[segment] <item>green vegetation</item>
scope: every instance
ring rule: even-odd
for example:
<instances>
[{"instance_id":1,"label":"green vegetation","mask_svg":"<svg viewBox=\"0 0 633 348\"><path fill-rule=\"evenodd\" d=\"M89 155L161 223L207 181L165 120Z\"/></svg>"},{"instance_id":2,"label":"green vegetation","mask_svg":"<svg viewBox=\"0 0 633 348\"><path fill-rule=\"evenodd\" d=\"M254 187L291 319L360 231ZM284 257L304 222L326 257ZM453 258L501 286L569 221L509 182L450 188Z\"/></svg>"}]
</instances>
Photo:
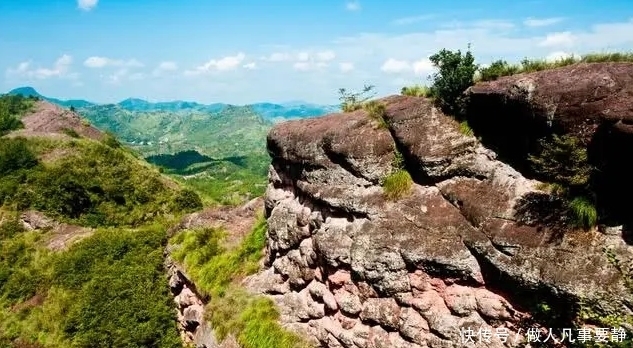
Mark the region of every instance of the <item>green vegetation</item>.
<instances>
[{"instance_id":1,"label":"green vegetation","mask_svg":"<svg viewBox=\"0 0 633 348\"><path fill-rule=\"evenodd\" d=\"M13 130L19 129L23 127L20 117L25 113L30 110L37 99L32 97L26 97L10 95L0 95L0 136L2 136Z\"/></svg>"},{"instance_id":2,"label":"green vegetation","mask_svg":"<svg viewBox=\"0 0 633 348\"><path fill-rule=\"evenodd\" d=\"M225 205L235 205L263 194L266 186L266 177L270 160L266 154L258 155L231 157L218 159L212 158L195 151L191 150L177 153L173 155L166 154L146 157L147 161L161 167L163 172L171 176L185 186L193 189L201 195L205 204L210 205L220 204Z\"/></svg>"},{"instance_id":3,"label":"green vegetation","mask_svg":"<svg viewBox=\"0 0 633 348\"><path fill-rule=\"evenodd\" d=\"M598 214L595 206L594 195L590 186L590 178L595 169L589 164L586 147L581 144L580 140L570 135L559 136L555 134L550 138L542 139L540 143L540 151L535 155L530 155L529 159L533 170L549 182L557 184L552 192L566 200L572 222L578 227L590 228L596 225L598 221Z\"/></svg>"},{"instance_id":4,"label":"green vegetation","mask_svg":"<svg viewBox=\"0 0 633 348\"><path fill-rule=\"evenodd\" d=\"M473 130L471 128L466 120L463 121L459 123L459 131L464 135L469 136L473 136L474 134Z\"/></svg>"},{"instance_id":5,"label":"green vegetation","mask_svg":"<svg viewBox=\"0 0 633 348\"><path fill-rule=\"evenodd\" d=\"M567 57L552 61L524 59L518 64L510 64L503 60L497 60L485 68L480 69L480 74L479 79L482 81L489 81L494 80L500 77L514 75L520 73L527 73L562 67L583 62L587 63L606 62L633 62L633 52L629 53L622 53L616 52L614 53L595 53L589 54L579 57L573 56Z\"/></svg>"},{"instance_id":6,"label":"green vegetation","mask_svg":"<svg viewBox=\"0 0 633 348\"><path fill-rule=\"evenodd\" d=\"M339 97L341 108L344 112L352 112L363 108L364 103L368 101L374 97L375 93L369 93L376 87L372 85L365 85L361 92L349 92L344 88L340 88L339 91L340 97Z\"/></svg>"},{"instance_id":7,"label":"green vegetation","mask_svg":"<svg viewBox=\"0 0 633 348\"><path fill-rule=\"evenodd\" d=\"M474 57L470 51L470 45L468 51L464 54L459 50L455 52L443 49L429 58L436 68L438 68L438 72L434 74L431 89L432 93L436 98L435 100L445 113L459 118L463 115L465 106L463 92L474 83L473 78L478 66L474 63Z\"/></svg>"},{"instance_id":8,"label":"green vegetation","mask_svg":"<svg viewBox=\"0 0 633 348\"><path fill-rule=\"evenodd\" d=\"M383 178L381 183L385 197L389 200L397 200L403 197L409 193L412 187L413 183L412 177L406 169L404 157L401 152L394 148L394 157L391 164L392 170L390 174L384 178Z\"/></svg>"},{"instance_id":9,"label":"green vegetation","mask_svg":"<svg viewBox=\"0 0 633 348\"><path fill-rule=\"evenodd\" d=\"M162 110L145 111L127 109L119 105L109 104L107 105L96 105L77 109L78 113L96 127L109 132L122 142L139 152L144 157L163 154L171 154L194 149L210 157L217 158L258 154L265 154L265 140L272 123L265 120L250 107L228 106L216 110L192 109Z\"/></svg>"},{"instance_id":10,"label":"green vegetation","mask_svg":"<svg viewBox=\"0 0 633 348\"><path fill-rule=\"evenodd\" d=\"M430 88L426 86L419 85L416 85L412 86L406 86L401 89L401 95L420 97L431 97L433 96L431 88Z\"/></svg>"},{"instance_id":11,"label":"green vegetation","mask_svg":"<svg viewBox=\"0 0 633 348\"><path fill-rule=\"evenodd\" d=\"M396 200L403 197L408 193L409 193L413 182L411 177L407 170L402 169L396 171L385 178L384 179L382 185L386 198L390 200Z\"/></svg>"},{"instance_id":12,"label":"green vegetation","mask_svg":"<svg viewBox=\"0 0 633 348\"><path fill-rule=\"evenodd\" d=\"M173 348L182 347L175 323L171 300L162 270L162 251L165 240L164 228L160 223L137 230L123 229L99 229L93 236L77 243L65 252L55 254L42 247L43 236L41 231L26 231L15 219L0 223L0 347L101 347L105 348L150 347Z\"/></svg>"},{"instance_id":13,"label":"green vegetation","mask_svg":"<svg viewBox=\"0 0 633 348\"><path fill-rule=\"evenodd\" d=\"M386 109L384 104L374 100L363 103L362 107L368 114L370 118L377 121L380 128L388 128L388 125L385 119L386 113Z\"/></svg>"},{"instance_id":14,"label":"green vegetation","mask_svg":"<svg viewBox=\"0 0 633 348\"><path fill-rule=\"evenodd\" d=\"M127 153L119 149L113 149L100 143L86 139L61 140L12 138L8 139L0 138L0 203L21 210L32 208L46 213L59 220L95 226L137 225L150 220L156 216L198 209L201 205L194 193L187 191L179 193L168 188L157 172L151 170ZM66 149L69 154L42 164L37 158L60 149Z\"/></svg>"},{"instance_id":15,"label":"green vegetation","mask_svg":"<svg viewBox=\"0 0 633 348\"><path fill-rule=\"evenodd\" d=\"M290 348L309 347L299 337L282 329L278 322L279 316L272 302L266 298L248 294L237 285L238 280L257 271L264 247L267 227L265 218L260 216L252 230L237 247L229 248L222 245L228 233L221 229L202 229L182 231L174 236L170 242L176 247L172 255L174 259L184 264L199 289L211 296L209 319L219 338L223 339L230 334L234 335L242 346L246 348Z\"/></svg>"}]
</instances>

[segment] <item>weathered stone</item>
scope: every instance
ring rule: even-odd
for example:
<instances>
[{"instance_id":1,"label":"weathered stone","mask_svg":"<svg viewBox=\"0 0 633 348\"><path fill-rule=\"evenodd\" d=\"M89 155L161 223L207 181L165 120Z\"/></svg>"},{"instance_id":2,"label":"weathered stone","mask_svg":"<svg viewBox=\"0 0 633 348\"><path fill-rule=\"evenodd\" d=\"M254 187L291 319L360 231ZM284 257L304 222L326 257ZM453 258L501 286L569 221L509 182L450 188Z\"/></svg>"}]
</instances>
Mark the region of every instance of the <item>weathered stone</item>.
<instances>
[{"instance_id":1,"label":"weathered stone","mask_svg":"<svg viewBox=\"0 0 633 348\"><path fill-rule=\"evenodd\" d=\"M518 168L502 161L474 137L461 134L457 121L443 114L426 98L394 96L383 99L389 131L375 127L364 111L283 123L275 126L268 136L268 149L273 160L266 205L270 212L267 256L276 270L296 286L286 295L305 294L307 298L281 303L283 320L316 322L314 334L325 347L460 347L460 327L487 328L487 321L494 325L512 328L524 315L516 310L535 295L547 302L570 323L578 298L598 304L603 313L631 316L624 309L633 299L624 279L602 249L609 249L621 263L633 262L632 251L623 239L625 232L608 234L554 229L537 221L525 208L525 201L544 194L535 180L525 179ZM590 127L630 115L622 96L632 91L633 75L633 66L608 64L603 67L574 66L566 69L589 76L570 78L560 86L573 94L559 93L553 81L546 81L544 76L556 76L561 72L519 76L473 87L468 94L475 98L468 107L479 104L486 93L506 97L495 102L510 103L527 98L528 105L536 106L533 123L541 122L545 114L567 132L582 136L602 132ZM391 172L396 144L414 181L410 191L395 201L387 201L379 181ZM614 118L603 110L581 122L571 116L607 102L616 109ZM510 132L503 138L516 146L527 139ZM309 312L310 301L321 304L324 311ZM600 98L587 95L592 89L586 86L598 86ZM541 130L529 127L524 133L532 136ZM476 347L501 347L498 342ZM613 79L604 85L597 76ZM617 70L626 76L612 77ZM567 83L574 79L580 87Z\"/></svg>"},{"instance_id":2,"label":"weathered stone","mask_svg":"<svg viewBox=\"0 0 633 348\"><path fill-rule=\"evenodd\" d=\"M374 324L379 324L384 328L390 330L395 330L398 328L400 316L400 308L393 298L368 298L363 304L363 309L360 315L360 319L364 322L368 322Z\"/></svg>"},{"instance_id":3,"label":"weathered stone","mask_svg":"<svg viewBox=\"0 0 633 348\"><path fill-rule=\"evenodd\" d=\"M404 308L400 310L399 325L399 331L402 336L410 340L415 343L422 345L426 342L425 335L430 329L427 322L417 311L412 308Z\"/></svg>"},{"instance_id":4,"label":"weathered stone","mask_svg":"<svg viewBox=\"0 0 633 348\"><path fill-rule=\"evenodd\" d=\"M357 295L350 293L342 289L338 289L334 294L338 306L343 313L349 315L354 316L359 314L362 309L362 305Z\"/></svg>"}]
</instances>

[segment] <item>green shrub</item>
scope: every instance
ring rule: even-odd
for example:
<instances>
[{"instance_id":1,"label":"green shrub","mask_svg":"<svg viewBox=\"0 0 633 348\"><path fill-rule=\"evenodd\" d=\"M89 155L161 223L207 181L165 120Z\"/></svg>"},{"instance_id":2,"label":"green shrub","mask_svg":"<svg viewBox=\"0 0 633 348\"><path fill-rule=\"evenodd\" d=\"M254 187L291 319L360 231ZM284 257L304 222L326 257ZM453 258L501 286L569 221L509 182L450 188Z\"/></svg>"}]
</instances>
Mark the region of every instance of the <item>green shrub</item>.
<instances>
[{"instance_id":1,"label":"green shrub","mask_svg":"<svg viewBox=\"0 0 633 348\"><path fill-rule=\"evenodd\" d=\"M345 112L352 112L358 110L362 108L364 103L372 98L375 94L368 94L373 90L375 86L371 85L365 85L361 92L349 92L344 88L340 88L339 91L340 96L339 99L341 103L341 109Z\"/></svg>"},{"instance_id":2,"label":"green shrub","mask_svg":"<svg viewBox=\"0 0 633 348\"><path fill-rule=\"evenodd\" d=\"M177 213L201 208L200 198L192 191L184 191L179 193L162 182L159 175L120 149L114 149L98 142L87 139L59 140L28 138L0 139L0 202L14 206L18 209L37 209L59 220L95 227L106 225L135 225L168 213ZM36 166L37 162L31 148L39 154L47 153L57 148L73 148L64 156L50 161L44 165Z\"/></svg>"},{"instance_id":3,"label":"green shrub","mask_svg":"<svg viewBox=\"0 0 633 348\"><path fill-rule=\"evenodd\" d=\"M24 126L22 122L14 116L10 115L2 114L0 112L0 136L7 135L10 131L20 129Z\"/></svg>"},{"instance_id":4,"label":"green shrub","mask_svg":"<svg viewBox=\"0 0 633 348\"><path fill-rule=\"evenodd\" d=\"M0 139L0 177L10 174L19 170L30 169L38 164L37 158L28 146L27 139L19 137L15 138L5 139Z\"/></svg>"},{"instance_id":5,"label":"green shrub","mask_svg":"<svg viewBox=\"0 0 633 348\"><path fill-rule=\"evenodd\" d=\"M198 194L194 191L190 189L183 189L177 193L174 199L175 208L179 211L194 211L200 209L203 205L201 200Z\"/></svg>"},{"instance_id":6,"label":"green shrub","mask_svg":"<svg viewBox=\"0 0 633 348\"><path fill-rule=\"evenodd\" d=\"M370 118L377 121L380 128L386 128L388 127L387 123L385 119L386 113L386 108L384 104L377 101L374 100L363 103L363 108L368 114Z\"/></svg>"},{"instance_id":7,"label":"green shrub","mask_svg":"<svg viewBox=\"0 0 633 348\"><path fill-rule=\"evenodd\" d=\"M13 130L23 128L23 124L19 118L21 116L32 108L34 99L30 98L26 98L20 95L2 95L0 98L0 136L4 135Z\"/></svg>"},{"instance_id":8,"label":"green shrub","mask_svg":"<svg viewBox=\"0 0 633 348\"><path fill-rule=\"evenodd\" d=\"M588 158L587 151L579 139L571 135L552 135L552 137L543 139L539 141L541 149L536 155L530 155L528 158L535 172L545 177L549 181L557 183L567 187L584 187L588 182L593 170L592 166L588 162Z\"/></svg>"},{"instance_id":9,"label":"green shrub","mask_svg":"<svg viewBox=\"0 0 633 348\"><path fill-rule=\"evenodd\" d=\"M411 177L409 173L405 170L398 170L385 178L382 185L384 193L387 199L392 200L396 200L403 197L410 192L413 182Z\"/></svg>"},{"instance_id":10,"label":"green shrub","mask_svg":"<svg viewBox=\"0 0 633 348\"><path fill-rule=\"evenodd\" d=\"M392 168L395 170L401 170L405 169L405 163L404 158L401 152L396 149L394 151L394 158L392 162Z\"/></svg>"},{"instance_id":11,"label":"green shrub","mask_svg":"<svg viewBox=\"0 0 633 348\"><path fill-rule=\"evenodd\" d=\"M482 81L491 81L503 76L514 75L520 71L520 66L508 64L505 60L497 60L488 66L479 70L479 79Z\"/></svg>"},{"instance_id":12,"label":"green shrub","mask_svg":"<svg viewBox=\"0 0 633 348\"><path fill-rule=\"evenodd\" d=\"M406 86L401 89L401 93L402 95L419 97L432 97L432 89L427 86L416 85L414 86Z\"/></svg>"},{"instance_id":13,"label":"green shrub","mask_svg":"<svg viewBox=\"0 0 633 348\"><path fill-rule=\"evenodd\" d=\"M432 63L438 68L438 72L434 74L433 79L432 92L443 111L458 118L462 116L465 107L463 94L474 82L473 78L477 68L474 62L474 58L469 47L468 51L464 54L459 50L455 52L443 49L429 58Z\"/></svg>"}]
</instances>

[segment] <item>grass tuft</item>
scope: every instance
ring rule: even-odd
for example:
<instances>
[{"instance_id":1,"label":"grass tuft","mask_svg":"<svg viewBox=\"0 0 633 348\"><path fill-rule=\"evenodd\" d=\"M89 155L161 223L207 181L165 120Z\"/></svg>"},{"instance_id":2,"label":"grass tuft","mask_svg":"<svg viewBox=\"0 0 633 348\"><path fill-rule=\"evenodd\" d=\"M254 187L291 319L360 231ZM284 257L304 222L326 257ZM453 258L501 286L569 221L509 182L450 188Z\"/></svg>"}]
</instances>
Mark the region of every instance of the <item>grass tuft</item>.
<instances>
[{"instance_id":1,"label":"grass tuft","mask_svg":"<svg viewBox=\"0 0 633 348\"><path fill-rule=\"evenodd\" d=\"M386 113L386 108L384 104L376 100L372 100L367 102L363 104L363 108L368 114L370 118L377 121L380 128L388 128L388 125L385 119Z\"/></svg>"},{"instance_id":2,"label":"grass tuft","mask_svg":"<svg viewBox=\"0 0 633 348\"><path fill-rule=\"evenodd\" d=\"M403 197L410 192L413 182L411 176L405 169L397 170L385 178L382 185L384 193L387 199L392 200L396 200Z\"/></svg>"},{"instance_id":3,"label":"grass tuft","mask_svg":"<svg viewBox=\"0 0 633 348\"><path fill-rule=\"evenodd\" d=\"M432 89L427 86L419 85L416 85L412 86L406 86L401 89L401 94L407 96L421 97L425 97L427 98L432 97Z\"/></svg>"},{"instance_id":4,"label":"grass tuft","mask_svg":"<svg viewBox=\"0 0 633 348\"><path fill-rule=\"evenodd\" d=\"M461 121L459 125L459 132L466 136L474 136L474 132L470 126L469 125L467 121Z\"/></svg>"},{"instance_id":5,"label":"grass tuft","mask_svg":"<svg viewBox=\"0 0 633 348\"><path fill-rule=\"evenodd\" d=\"M570 208L574 224L578 227L589 229L593 227L597 224L598 218L598 214L595 206L592 201L584 197L577 197L569 202L569 208Z\"/></svg>"}]
</instances>

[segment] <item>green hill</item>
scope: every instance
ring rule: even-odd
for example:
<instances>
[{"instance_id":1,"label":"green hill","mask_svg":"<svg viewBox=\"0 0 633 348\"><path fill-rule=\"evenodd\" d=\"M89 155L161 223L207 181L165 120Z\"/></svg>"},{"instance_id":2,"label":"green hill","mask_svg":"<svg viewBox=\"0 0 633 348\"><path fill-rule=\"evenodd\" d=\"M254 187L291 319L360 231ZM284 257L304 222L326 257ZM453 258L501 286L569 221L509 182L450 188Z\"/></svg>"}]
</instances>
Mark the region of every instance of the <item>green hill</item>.
<instances>
[{"instance_id":1,"label":"green hill","mask_svg":"<svg viewBox=\"0 0 633 348\"><path fill-rule=\"evenodd\" d=\"M290 119L313 117L336 111L339 107L318 105L300 102L286 104L262 103L240 106L217 103L207 105L188 101L152 102L131 97L116 104L101 105L84 101L65 101L43 96L30 86L13 89L9 94L38 97L74 110L88 122L98 128L111 133L150 162L161 167L164 173L185 185L199 190L206 202L211 203L234 204L264 193L268 162L265 146L266 135L274 123Z\"/></svg>"},{"instance_id":2,"label":"green hill","mask_svg":"<svg viewBox=\"0 0 633 348\"><path fill-rule=\"evenodd\" d=\"M184 213L201 208L201 201L195 192L185 189L120 145L114 138L91 132L89 137L81 136L79 126L63 110L36 99L17 96L0 96L0 118L5 126L0 141L0 347L181 347L168 288L155 285L164 281L162 266L167 225ZM31 120L44 118L56 122L57 128L44 132Z\"/></svg>"}]
</instances>

